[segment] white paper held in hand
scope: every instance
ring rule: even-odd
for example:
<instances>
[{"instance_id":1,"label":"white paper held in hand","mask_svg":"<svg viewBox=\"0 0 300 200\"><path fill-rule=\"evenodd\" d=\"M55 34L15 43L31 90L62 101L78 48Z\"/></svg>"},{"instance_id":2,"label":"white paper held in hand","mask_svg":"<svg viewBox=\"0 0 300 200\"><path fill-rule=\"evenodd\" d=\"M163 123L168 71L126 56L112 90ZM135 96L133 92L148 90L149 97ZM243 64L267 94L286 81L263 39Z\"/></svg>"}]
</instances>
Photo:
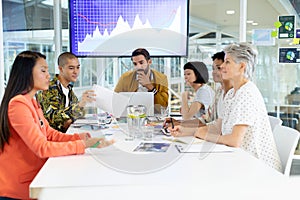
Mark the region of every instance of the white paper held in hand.
<instances>
[{"instance_id":1,"label":"white paper held in hand","mask_svg":"<svg viewBox=\"0 0 300 200\"><path fill-rule=\"evenodd\" d=\"M111 90L101 86L97 85L93 85L92 89L94 90L96 95L96 99L95 106L99 108L104 111L109 112L107 113L112 113L117 116L119 115L126 110L126 107L129 101L129 98L123 95L117 93ZM115 104L117 103L119 108L124 108L122 109L117 109L119 110L114 109L114 104Z\"/></svg>"}]
</instances>

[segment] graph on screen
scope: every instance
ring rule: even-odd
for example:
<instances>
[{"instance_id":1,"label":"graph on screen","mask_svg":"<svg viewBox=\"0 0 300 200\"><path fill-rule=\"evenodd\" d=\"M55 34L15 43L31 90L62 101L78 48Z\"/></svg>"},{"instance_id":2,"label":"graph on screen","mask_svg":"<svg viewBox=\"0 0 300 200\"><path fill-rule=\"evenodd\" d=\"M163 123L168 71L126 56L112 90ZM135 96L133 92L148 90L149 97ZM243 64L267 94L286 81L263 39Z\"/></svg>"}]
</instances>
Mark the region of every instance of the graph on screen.
<instances>
[{"instance_id":1,"label":"graph on screen","mask_svg":"<svg viewBox=\"0 0 300 200\"><path fill-rule=\"evenodd\" d=\"M145 48L150 52L151 56L187 56L188 28L188 0L96 0L71 0L69 5L70 11L70 41L71 51L78 56L129 56L133 50L140 47Z\"/></svg>"}]
</instances>

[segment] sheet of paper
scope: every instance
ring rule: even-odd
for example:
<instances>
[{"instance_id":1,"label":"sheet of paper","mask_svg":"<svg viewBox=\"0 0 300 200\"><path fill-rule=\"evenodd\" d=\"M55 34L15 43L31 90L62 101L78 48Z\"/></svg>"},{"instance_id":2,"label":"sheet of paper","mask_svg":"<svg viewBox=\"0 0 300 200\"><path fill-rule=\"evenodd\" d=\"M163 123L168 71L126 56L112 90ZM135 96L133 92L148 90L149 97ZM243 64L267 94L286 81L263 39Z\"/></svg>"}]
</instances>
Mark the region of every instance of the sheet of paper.
<instances>
[{"instance_id":1,"label":"sheet of paper","mask_svg":"<svg viewBox=\"0 0 300 200\"><path fill-rule=\"evenodd\" d=\"M129 98L104 87L97 85L93 85L92 90L94 90L96 95L96 99L95 106L103 110L116 116L120 116L123 111L126 110L126 107L129 101ZM118 109L114 109L115 105L118 105Z\"/></svg>"},{"instance_id":2,"label":"sheet of paper","mask_svg":"<svg viewBox=\"0 0 300 200\"><path fill-rule=\"evenodd\" d=\"M98 120L96 119L78 119L72 124L77 125L85 125L94 124L98 124Z\"/></svg>"},{"instance_id":3,"label":"sheet of paper","mask_svg":"<svg viewBox=\"0 0 300 200\"><path fill-rule=\"evenodd\" d=\"M231 152L235 151L236 148L231 147L224 145L207 142L201 142L203 143L198 143L190 145L178 145L180 144L175 145L177 149L180 153L210 153L227 152Z\"/></svg>"},{"instance_id":4,"label":"sheet of paper","mask_svg":"<svg viewBox=\"0 0 300 200\"><path fill-rule=\"evenodd\" d=\"M197 138L196 138L192 136L189 136L185 137L165 137L161 139L166 140L172 142L180 143L188 145L191 144L199 144L204 142L204 140Z\"/></svg>"}]
</instances>

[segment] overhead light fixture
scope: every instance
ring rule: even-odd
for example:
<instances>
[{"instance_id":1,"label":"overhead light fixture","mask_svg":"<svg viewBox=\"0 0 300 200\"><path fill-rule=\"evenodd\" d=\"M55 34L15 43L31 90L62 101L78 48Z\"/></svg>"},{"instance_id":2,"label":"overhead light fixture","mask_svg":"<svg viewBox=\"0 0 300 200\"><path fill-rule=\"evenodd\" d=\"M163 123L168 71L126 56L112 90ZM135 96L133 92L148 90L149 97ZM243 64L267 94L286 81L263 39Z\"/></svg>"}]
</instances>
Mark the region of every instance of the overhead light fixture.
<instances>
[{"instance_id":1,"label":"overhead light fixture","mask_svg":"<svg viewBox=\"0 0 300 200\"><path fill-rule=\"evenodd\" d=\"M54 4L53 0L42 0L41 3L45 5L52 6L54 6ZM68 7L68 1L62 1L61 4L62 8L67 9Z\"/></svg>"},{"instance_id":2,"label":"overhead light fixture","mask_svg":"<svg viewBox=\"0 0 300 200\"><path fill-rule=\"evenodd\" d=\"M235 14L235 11L233 10L226 10L226 14L231 15Z\"/></svg>"},{"instance_id":3,"label":"overhead light fixture","mask_svg":"<svg viewBox=\"0 0 300 200\"><path fill-rule=\"evenodd\" d=\"M255 21L252 20L247 20L246 23L251 24Z\"/></svg>"},{"instance_id":4,"label":"overhead light fixture","mask_svg":"<svg viewBox=\"0 0 300 200\"><path fill-rule=\"evenodd\" d=\"M43 0L41 3L45 5L48 5L53 6L53 0Z\"/></svg>"},{"instance_id":5,"label":"overhead light fixture","mask_svg":"<svg viewBox=\"0 0 300 200\"><path fill-rule=\"evenodd\" d=\"M253 26L257 26L259 24L255 22L252 23Z\"/></svg>"}]
</instances>

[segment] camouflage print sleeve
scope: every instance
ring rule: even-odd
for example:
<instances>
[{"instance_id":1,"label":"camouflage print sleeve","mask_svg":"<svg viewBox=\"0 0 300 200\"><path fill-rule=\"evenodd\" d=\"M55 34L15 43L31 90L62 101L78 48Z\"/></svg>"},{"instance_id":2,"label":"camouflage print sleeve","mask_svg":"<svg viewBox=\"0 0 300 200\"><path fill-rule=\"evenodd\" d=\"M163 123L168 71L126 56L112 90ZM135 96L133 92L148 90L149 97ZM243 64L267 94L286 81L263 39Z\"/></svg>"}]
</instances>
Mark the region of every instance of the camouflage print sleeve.
<instances>
[{"instance_id":1,"label":"camouflage print sleeve","mask_svg":"<svg viewBox=\"0 0 300 200\"><path fill-rule=\"evenodd\" d=\"M77 103L79 103L78 99L72 90L71 89L69 97L70 99L70 106L65 108L68 110L65 111L72 120L73 121L74 121L79 118L84 116L85 112L84 113L84 108L79 106L79 104Z\"/></svg>"},{"instance_id":2,"label":"camouflage print sleeve","mask_svg":"<svg viewBox=\"0 0 300 200\"><path fill-rule=\"evenodd\" d=\"M53 88L48 90L41 92L37 94L37 98L41 106L44 113L45 118L47 119L51 127L52 127L57 130L64 132L66 131L63 127L65 122L70 119L73 121L80 117L84 115L83 107L82 109L78 105L78 100L74 93L73 94L72 98L70 100L70 105L72 106L65 107L65 97L62 93L61 95L58 90Z\"/></svg>"}]
</instances>

